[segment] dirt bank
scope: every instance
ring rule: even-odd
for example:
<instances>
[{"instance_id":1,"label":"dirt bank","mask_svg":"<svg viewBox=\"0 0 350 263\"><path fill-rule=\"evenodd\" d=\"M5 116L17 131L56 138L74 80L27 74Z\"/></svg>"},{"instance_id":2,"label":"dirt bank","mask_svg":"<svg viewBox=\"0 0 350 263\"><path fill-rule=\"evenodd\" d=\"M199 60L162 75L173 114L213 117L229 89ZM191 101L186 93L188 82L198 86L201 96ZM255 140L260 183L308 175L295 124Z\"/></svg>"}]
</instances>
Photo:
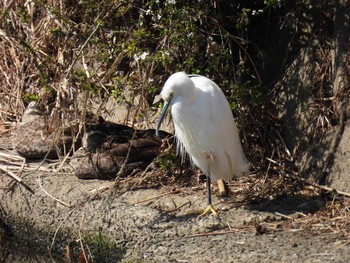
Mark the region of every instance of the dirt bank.
<instances>
[{"instance_id":1,"label":"dirt bank","mask_svg":"<svg viewBox=\"0 0 350 263\"><path fill-rule=\"evenodd\" d=\"M8 218L25 221L28 225L32 225L44 236L39 240L46 245L42 253L46 253L53 240L55 232L66 234L57 236L55 250L63 255L65 246L74 240L83 237L87 240L103 236L110 250L104 259L105 262L285 262L350 262L349 237L345 229L338 229L335 220L332 231L326 230L331 219L317 221L312 215L318 213L328 205L324 197L307 198L302 196L281 197L275 200L257 202L244 206L239 203L234 203L235 196L224 200L215 197L214 202L221 211L218 217L209 216L199 219L195 213L205 206L205 190L203 185L178 189L165 186L156 188L124 191L112 187L112 182L94 180L84 181L66 174L37 172L27 176L25 180L34 193L32 194L21 186L14 186L10 192L5 190L11 180L8 176L2 176L0 182L0 198L2 207ZM22 239L29 239L33 233L21 232ZM74 249L82 250L78 244ZM39 242L37 236L33 242Z\"/></svg>"}]
</instances>

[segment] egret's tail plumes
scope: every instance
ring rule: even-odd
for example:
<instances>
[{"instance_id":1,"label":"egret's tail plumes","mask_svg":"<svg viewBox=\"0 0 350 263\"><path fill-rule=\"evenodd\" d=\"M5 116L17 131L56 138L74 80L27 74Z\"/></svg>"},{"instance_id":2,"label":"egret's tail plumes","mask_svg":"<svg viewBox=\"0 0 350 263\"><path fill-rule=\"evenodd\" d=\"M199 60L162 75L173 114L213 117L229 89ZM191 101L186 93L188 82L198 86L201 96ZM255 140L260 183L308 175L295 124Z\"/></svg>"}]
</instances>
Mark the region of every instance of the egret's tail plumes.
<instances>
[{"instance_id":1,"label":"egret's tail plumes","mask_svg":"<svg viewBox=\"0 0 350 263\"><path fill-rule=\"evenodd\" d=\"M248 162L244 154L241 143L239 137L239 135L237 127L234 121L233 122L232 120L231 126L232 126L230 130L228 132L227 136L231 136L230 148L225 148L225 152L227 163L227 164L230 168L230 169L229 173L231 178L245 175L248 172L249 168ZM227 178L222 178L225 179ZM232 119L233 120L233 116Z\"/></svg>"},{"instance_id":2,"label":"egret's tail plumes","mask_svg":"<svg viewBox=\"0 0 350 263\"><path fill-rule=\"evenodd\" d=\"M234 177L239 177L244 175L248 172L249 168L249 166L245 156L242 150L240 143L235 143L233 148L232 150L233 156L226 152L225 153L226 158L228 167L229 167L229 175L230 179ZM220 177L223 179L228 179L223 176Z\"/></svg>"}]
</instances>

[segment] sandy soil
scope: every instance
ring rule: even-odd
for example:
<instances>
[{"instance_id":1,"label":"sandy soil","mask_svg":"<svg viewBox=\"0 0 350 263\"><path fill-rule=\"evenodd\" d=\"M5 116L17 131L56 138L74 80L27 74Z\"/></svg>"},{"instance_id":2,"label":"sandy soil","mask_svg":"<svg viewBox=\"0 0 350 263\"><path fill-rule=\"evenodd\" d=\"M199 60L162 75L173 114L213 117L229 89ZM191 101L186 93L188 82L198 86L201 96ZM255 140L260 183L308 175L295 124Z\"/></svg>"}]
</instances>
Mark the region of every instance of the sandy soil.
<instances>
[{"instance_id":1,"label":"sandy soil","mask_svg":"<svg viewBox=\"0 0 350 263\"><path fill-rule=\"evenodd\" d=\"M9 191L5 190L11 180L7 175L0 178L0 199L5 221L11 226L15 241L6 243L11 247L17 246L16 251L2 252L2 257L8 262L49 262L48 248L52 243L56 231L57 233L53 248L54 262L64 261L65 247L82 237L90 245L84 249L90 251L96 262L350 262L350 252L349 237L346 231L336 230L336 225L331 232L326 222L300 221L305 217L317 213L327 205L325 197L284 196L273 200L262 200L249 203L235 202L238 196L232 196L225 199L214 196L214 202L220 211L219 216L196 217L205 206L206 201L204 185L178 188L167 186L153 188L124 191L120 188L112 188L112 182L94 180L84 181L66 174L36 172L24 178L28 185L34 191L33 195L22 186L17 185ZM72 256L78 259L78 253L82 250L80 241L75 243ZM103 251L94 250L92 243L87 240L95 240L97 244L104 244ZM237 187L233 184L230 188L232 193Z\"/></svg>"}]
</instances>

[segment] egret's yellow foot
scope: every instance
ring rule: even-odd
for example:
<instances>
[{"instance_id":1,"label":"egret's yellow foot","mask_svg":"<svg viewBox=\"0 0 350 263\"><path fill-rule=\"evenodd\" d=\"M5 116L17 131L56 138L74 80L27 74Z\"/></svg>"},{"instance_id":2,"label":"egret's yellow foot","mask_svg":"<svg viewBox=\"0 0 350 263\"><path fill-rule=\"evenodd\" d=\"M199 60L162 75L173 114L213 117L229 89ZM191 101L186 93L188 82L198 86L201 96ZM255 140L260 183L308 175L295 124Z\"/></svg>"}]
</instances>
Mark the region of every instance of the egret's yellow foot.
<instances>
[{"instance_id":1,"label":"egret's yellow foot","mask_svg":"<svg viewBox=\"0 0 350 263\"><path fill-rule=\"evenodd\" d=\"M209 205L204 211L203 213L198 216L200 218L205 216L209 213L210 213L211 211L212 215L216 216L218 213L215 208L211 205Z\"/></svg>"}]
</instances>

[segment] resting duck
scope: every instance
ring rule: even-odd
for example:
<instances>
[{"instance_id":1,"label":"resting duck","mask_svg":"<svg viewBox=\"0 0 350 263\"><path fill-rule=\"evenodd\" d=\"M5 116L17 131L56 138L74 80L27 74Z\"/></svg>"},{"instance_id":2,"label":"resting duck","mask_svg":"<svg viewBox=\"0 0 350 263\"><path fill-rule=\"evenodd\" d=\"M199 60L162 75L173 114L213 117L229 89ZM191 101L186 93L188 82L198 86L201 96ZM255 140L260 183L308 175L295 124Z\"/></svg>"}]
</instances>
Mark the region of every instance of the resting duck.
<instances>
[{"instance_id":1,"label":"resting duck","mask_svg":"<svg viewBox=\"0 0 350 263\"><path fill-rule=\"evenodd\" d=\"M71 129L64 129L55 122L50 122L48 114L44 110L42 105L37 102L30 102L24 113L20 124L12 135L12 139L14 148L19 155L28 159L42 159L46 156L47 158L54 159L65 154L65 152L69 150L72 145L72 141Z\"/></svg>"},{"instance_id":2,"label":"resting duck","mask_svg":"<svg viewBox=\"0 0 350 263\"><path fill-rule=\"evenodd\" d=\"M158 155L162 144L162 140L171 135L163 131L157 137L154 129L144 130L137 130L127 126L108 122L100 120L100 124L89 125L86 129L83 140L83 146L71 157L70 165L74 173L78 178L85 179L110 179L115 178L123 165L125 165L122 175L125 176L130 174L136 169L145 169Z\"/></svg>"}]
</instances>

